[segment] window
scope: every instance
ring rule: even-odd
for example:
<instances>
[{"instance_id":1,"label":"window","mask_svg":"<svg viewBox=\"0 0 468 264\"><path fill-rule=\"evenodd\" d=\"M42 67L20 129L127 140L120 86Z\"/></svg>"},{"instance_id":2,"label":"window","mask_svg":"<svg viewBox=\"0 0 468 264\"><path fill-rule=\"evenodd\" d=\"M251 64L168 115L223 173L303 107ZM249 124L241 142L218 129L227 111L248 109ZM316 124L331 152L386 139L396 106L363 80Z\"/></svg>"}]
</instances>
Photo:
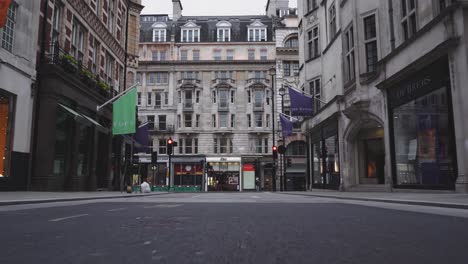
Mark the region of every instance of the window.
<instances>
[{"instance_id":1,"label":"window","mask_svg":"<svg viewBox=\"0 0 468 264\"><path fill-rule=\"evenodd\" d=\"M234 60L234 50L227 50L227 54L226 59L229 60Z\"/></svg>"},{"instance_id":2,"label":"window","mask_svg":"<svg viewBox=\"0 0 468 264\"><path fill-rule=\"evenodd\" d=\"M248 60L255 60L255 50L253 49L249 49L248 52Z\"/></svg>"},{"instance_id":3,"label":"window","mask_svg":"<svg viewBox=\"0 0 468 264\"><path fill-rule=\"evenodd\" d=\"M352 24L346 31L344 35L345 56L344 60L345 76L345 82L349 82L354 80L355 78L355 67L354 36L354 32Z\"/></svg>"},{"instance_id":4,"label":"window","mask_svg":"<svg viewBox=\"0 0 468 264\"><path fill-rule=\"evenodd\" d=\"M137 84L140 84L141 86L142 73L139 73L139 71L136 75L136 80Z\"/></svg>"},{"instance_id":5,"label":"window","mask_svg":"<svg viewBox=\"0 0 468 264\"><path fill-rule=\"evenodd\" d=\"M402 26L403 32L403 36L405 41L412 37L416 32L417 31L416 18L416 1L414 0L401 0L402 14L401 24Z\"/></svg>"},{"instance_id":6,"label":"window","mask_svg":"<svg viewBox=\"0 0 468 264\"><path fill-rule=\"evenodd\" d=\"M231 128L234 128L236 123L235 120L236 122L235 118L235 114L231 114L231 121L230 119L231 123L230 124Z\"/></svg>"},{"instance_id":7,"label":"window","mask_svg":"<svg viewBox=\"0 0 468 264\"><path fill-rule=\"evenodd\" d=\"M137 105L141 105L141 92L137 92Z\"/></svg>"},{"instance_id":8,"label":"window","mask_svg":"<svg viewBox=\"0 0 468 264\"><path fill-rule=\"evenodd\" d=\"M270 116L268 113L266 116L266 121L265 124L266 122L266 127L270 127Z\"/></svg>"},{"instance_id":9,"label":"window","mask_svg":"<svg viewBox=\"0 0 468 264\"><path fill-rule=\"evenodd\" d=\"M316 99L313 101L314 105L314 112L318 112L321 107L321 82L320 78L318 78L309 82L310 94Z\"/></svg>"},{"instance_id":10,"label":"window","mask_svg":"<svg viewBox=\"0 0 468 264\"><path fill-rule=\"evenodd\" d=\"M96 0L96 6L95 13L99 18L100 16L101 4L101 0Z\"/></svg>"},{"instance_id":11,"label":"window","mask_svg":"<svg viewBox=\"0 0 468 264\"><path fill-rule=\"evenodd\" d=\"M159 57L160 61L166 61L166 51L160 51L159 53L160 55L160 59Z\"/></svg>"},{"instance_id":12,"label":"window","mask_svg":"<svg viewBox=\"0 0 468 264\"><path fill-rule=\"evenodd\" d=\"M214 113L212 116L212 127L215 128L216 128L216 116Z\"/></svg>"},{"instance_id":13,"label":"window","mask_svg":"<svg viewBox=\"0 0 468 264\"><path fill-rule=\"evenodd\" d=\"M106 62L105 73L107 77L107 80L105 80L109 83L107 84L111 84L113 79L113 69L115 61L113 57L108 53L106 53Z\"/></svg>"},{"instance_id":14,"label":"window","mask_svg":"<svg viewBox=\"0 0 468 264\"><path fill-rule=\"evenodd\" d=\"M269 90L266 90L266 104L269 105L270 105L270 94Z\"/></svg>"},{"instance_id":15,"label":"window","mask_svg":"<svg viewBox=\"0 0 468 264\"><path fill-rule=\"evenodd\" d=\"M159 139L159 154L164 154L168 153L165 151L167 150L166 145L167 144L166 139Z\"/></svg>"},{"instance_id":16,"label":"window","mask_svg":"<svg viewBox=\"0 0 468 264\"><path fill-rule=\"evenodd\" d=\"M248 103L251 103L251 91L247 91Z\"/></svg>"},{"instance_id":17,"label":"window","mask_svg":"<svg viewBox=\"0 0 468 264\"><path fill-rule=\"evenodd\" d=\"M166 29L153 29L153 42L166 42Z\"/></svg>"},{"instance_id":18,"label":"window","mask_svg":"<svg viewBox=\"0 0 468 264\"><path fill-rule=\"evenodd\" d=\"M365 32L364 37L365 48L366 60L366 66L367 72L372 72L376 71L377 64L378 58L377 41L376 26L376 21L375 14L373 14L364 18L364 28Z\"/></svg>"},{"instance_id":19,"label":"window","mask_svg":"<svg viewBox=\"0 0 468 264\"><path fill-rule=\"evenodd\" d=\"M115 0L109 0L108 8L107 12L108 16L108 29L111 34L115 33L114 32L114 24L115 16L114 12L115 8Z\"/></svg>"},{"instance_id":20,"label":"window","mask_svg":"<svg viewBox=\"0 0 468 264\"><path fill-rule=\"evenodd\" d=\"M293 76L299 76L299 62L294 62L292 63L293 69Z\"/></svg>"},{"instance_id":21,"label":"window","mask_svg":"<svg viewBox=\"0 0 468 264\"><path fill-rule=\"evenodd\" d=\"M228 98L229 94L227 90L221 90L218 92L219 96L219 107L222 108L227 108L228 106Z\"/></svg>"},{"instance_id":22,"label":"window","mask_svg":"<svg viewBox=\"0 0 468 264\"><path fill-rule=\"evenodd\" d=\"M220 113L219 116L219 127L222 128L227 128L228 126L228 114L224 113Z\"/></svg>"},{"instance_id":23,"label":"window","mask_svg":"<svg viewBox=\"0 0 468 264\"><path fill-rule=\"evenodd\" d=\"M188 128L192 127L192 114L185 114L184 117L184 124L186 128Z\"/></svg>"},{"instance_id":24,"label":"window","mask_svg":"<svg viewBox=\"0 0 468 264\"><path fill-rule=\"evenodd\" d=\"M217 99L216 92L217 91L212 91L212 102L215 103L217 102L216 97Z\"/></svg>"},{"instance_id":25,"label":"window","mask_svg":"<svg viewBox=\"0 0 468 264\"><path fill-rule=\"evenodd\" d=\"M185 138L185 153L187 154L191 154L192 152L192 139L190 138Z\"/></svg>"},{"instance_id":26,"label":"window","mask_svg":"<svg viewBox=\"0 0 468 264\"><path fill-rule=\"evenodd\" d=\"M258 138L256 141L255 148L256 146L256 153L262 153L262 138Z\"/></svg>"},{"instance_id":27,"label":"window","mask_svg":"<svg viewBox=\"0 0 468 264\"><path fill-rule=\"evenodd\" d=\"M235 102L235 91L231 91L231 103L234 104Z\"/></svg>"},{"instance_id":28,"label":"window","mask_svg":"<svg viewBox=\"0 0 468 264\"><path fill-rule=\"evenodd\" d=\"M317 0L307 0L307 11L310 11L315 9L316 7L317 9Z\"/></svg>"},{"instance_id":29,"label":"window","mask_svg":"<svg viewBox=\"0 0 468 264\"><path fill-rule=\"evenodd\" d=\"M200 30L198 28L196 29L182 29L181 32L182 39L181 42L200 42L200 37L199 39L200 34Z\"/></svg>"},{"instance_id":30,"label":"window","mask_svg":"<svg viewBox=\"0 0 468 264\"><path fill-rule=\"evenodd\" d=\"M254 107L261 107L263 104L264 93L263 90L255 90L254 93Z\"/></svg>"},{"instance_id":31,"label":"window","mask_svg":"<svg viewBox=\"0 0 468 264\"><path fill-rule=\"evenodd\" d=\"M170 103L168 102L169 100L169 93L168 92L164 92L164 104L167 105Z\"/></svg>"},{"instance_id":32,"label":"window","mask_svg":"<svg viewBox=\"0 0 468 264\"><path fill-rule=\"evenodd\" d=\"M268 138L264 138L264 153L268 153L270 148L269 149L268 142Z\"/></svg>"},{"instance_id":33,"label":"window","mask_svg":"<svg viewBox=\"0 0 468 264\"><path fill-rule=\"evenodd\" d=\"M199 61L200 59L200 51L198 50L193 50L193 60L195 61Z\"/></svg>"},{"instance_id":34,"label":"window","mask_svg":"<svg viewBox=\"0 0 468 264\"><path fill-rule=\"evenodd\" d=\"M220 138L220 153L228 153L228 142L229 142L228 138Z\"/></svg>"},{"instance_id":35,"label":"window","mask_svg":"<svg viewBox=\"0 0 468 264\"><path fill-rule=\"evenodd\" d=\"M153 93L149 92L147 94L147 104L149 107L152 103L152 94Z\"/></svg>"},{"instance_id":36,"label":"window","mask_svg":"<svg viewBox=\"0 0 468 264\"><path fill-rule=\"evenodd\" d=\"M263 113L256 112L255 114L254 112L255 120L255 126L258 127L263 127Z\"/></svg>"},{"instance_id":37,"label":"window","mask_svg":"<svg viewBox=\"0 0 468 264\"><path fill-rule=\"evenodd\" d=\"M260 60L267 60L267 50L263 49L260 51Z\"/></svg>"},{"instance_id":38,"label":"window","mask_svg":"<svg viewBox=\"0 0 468 264\"><path fill-rule=\"evenodd\" d=\"M249 28L248 31L248 41L250 42L267 41L266 28Z\"/></svg>"},{"instance_id":39,"label":"window","mask_svg":"<svg viewBox=\"0 0 468 264\"><path fill-rule=\"evenodd\" d=\"M167 131L166 115L159 115L158 118L158 126L159 130L165 131L166 129Z\"/></svg>"},{"instance_id":40,"label":"window","mask_svg":"<svg viewBox=\"0 0 468 264\"><path fill-rule=\"evenodd\" d=\"M218 153L218 141L215 137L213 140L213 151L215 154Z\"/></svg>"},{"instance_id":41,"label":"window","mask_svg":"<svg viewBox=\"0 0 468 264\"><path fill-rule=\"evenodd\" d=\"M55 5L53 13L52 29L51 34L51 39L52 43L55 43L59 41L59 38L61 26L61 8L59 5Z\"/></svg>"},{"instance_id":42,"label":"window","mask_svg":"<svg viewBox=\"0 0 468 264\"><path fill-rule=\"evenodd\" d=\"M297 37L293 37L288 39L287 39L284 45L285 48L297 48L299 47L298 43L298 39Z\"/></svg>"},{"instance_id":43,"label":"window","mask_svg":"<svg viewBox=\"0 0 468 264\"><path fill-rule=\"evenodd\" d=\"M181 114L177 115L177 127L180 128L181 126L181 115L179 115Z\"/></svg>"},{"instance_id":44,"label":"window","mask_svg":"<svg viewBox=\"0 0 468 264\"><path fill-rule=\"evenodd\" d=\"M182 98L181 91L178 91L178 102L179 104L182 103Z\"/></svg>"},{"instance_id":45,"label":"window","mask_svg":"<svg viewBox=\"0 0 468 264\"><path fill-rule=\"evenodd\" d=\"M187 61L188 59L188 51L186 50L182 50L180 51L181 53L181 61Z\"/></svg>"},{"instance_id":46,"label":"window","mask_svg":"<svg viewBox=\"0 0 468 264\"><path fill-rule=\"evenodd\" d=\"M198 113L196 116L196 120L195 127L199 127L200 125L200 116Z\"/></svg>"},{"instance_id":47,"label":"window","mask_svg":"<svg viewBox=\"0 0 468 264\"><path fill-rule=\"evenodd\" d=\"M158 61L159 57L158 56L158 51L152 51L152 61Z\"/></svg>"},{"instance_id":48,"label":"window","mask_svg":"<svg viewBox=\"0 0 468 264\"><path fill-rule=\"evenodd\" d=\"M217 41L220 42L227 42L231 40L230 32L231 32L230 28L218 28L217 31Z\"/></svg>"},{"instance_id":49,"label":"window","mask_svg":"<svg viewBox=\"0 0 468 264\"><path fill-rule=\"evenodd\" d=\"M97 40L98 39L94 38L93 49L89 49L92 54L90 58L91 58L92 64L91 69L93 73L97 74L98 72L98 67L99 63L98 62L99 58L100 44ZM140 81L141 77L141 74L138 73L137 75L137 79L138 83ZM140 79L138 79L139 77Z\"/></svg>"},{"instance_id":50,"label":"window","mask_svg":"<svg viewBox=\"0 0 468 264\"><path fill-rule=\"evenodd\" d=\"M196 137L194 140L194 154L198 154L198 140Z\"/></svg>"},{"instance_id":51,"label":"window","mask_svg":"<svg viewBox=\"0 0 468 264\"><path fill-rule=\"evenodd\" d=\"M317 26L307 33L308 35L308 59L312 59L319 56L320 55L319 52L319 27Z\"/></svg>"},{"instance_id":52,"label":"window","mask_svg":"<svg viewBox=\"0 0 468 264\"><path fill-rule=\"evenodd\" d=\"M283 72L284 76L291 76L291 69L290 65L291 66L289 62L284 62L283 65Z\"/></svg>"},{"instance_id":53,"label":"window","mask_svg":"<svg viewBox=\"0 0 468 264\"><path fill-rule=\"evenodd\" d=\"M252 127L251 116L250 114L247 114L248 127Z\"/></svg>"},{"instance_id":54,"label":"window","mask_svg":"<svg viewBox=\"0 0 468 264\"><path fill-rule=\"evenodd\" d=\"M192 95L192 91L190 90L186 90L184 94L185 94L184 106L185 108L189 108L189 109L193 107Z\"/></svg>"},{"instance_id":55,"label":"window","mask_svg":"<svg viewBox=\"0 0 468 264\"><path fill-rule=\"evenodd\" d=\"M168 82L168 73L166 72L151 72L147 74L147 82L149 85L160 84L167 84Z\"/></svg>"},{"instance_id":56,"label":"window","mask_svg":"<svg viewBox=\"0 0 468 264\"><path fill-rule=\"evenodd\" d=\"M148 128L150 130L154 130L155 120L155 116L147 116Z\"/></svg>"},{"instance_id":57,"label":"window","mask_svg":"<svg viewBox=\"0 0 468 264\"><path fill-rule=\"evenodd\" d=\"M214 60L221 60L221 50L217 49L215 50L214 51Z\"/></svg>"},{"instance_id":58,"label":"window","mask_svg":"<svg viewBox=\"0 0 468 264\"><path fill-rule=\"evenodd\" d=\"M72 39L71 52L74 58L79 61L83 61L84 51L83 52L84 45L84 41L85 35L84 28L76 19L73 23L72 30Z\"/></svg>"},{"instance_id":59,"label":"window","mask_svg":"<svg viewBox=\"0 0 468 264\"><path fill-rule=\"evenodd\" d=\"M155 95L155 107L156 109L160 109L161 107L161 92L156 92Z\"/></svg>"},{"instance_id":60,"label":"window","mask_svg":"<svg viewBox=\"0 0 468 264\"><path fill-rule=\"evenodd\" d=\"M184 145L184 141L185 140L181 139L179 141L178 147L179 145L179 154L182 154L183 153Z\"/></svg>"},{"instance_id":61,"label":"window","mask_svg":"<svg viewBox=\"0 0 468 264\"><path fill-rule=\"evenodd\" d=\"M199 91L196 91L196 103L199 103L200 101L200 97L201 91L197 90Z\"/></svg>"},{"instance_id":62,"label":"window","mask_svg":"<svg viewBox=\"0 0 468 264\"><path fill-rule=\"evenodd\" d=\"M331 41L335 36L337 32L336 17L336 10L335 3L333 3L329 9L329 39L330 43Z\"/></svg>"}]
</instances>

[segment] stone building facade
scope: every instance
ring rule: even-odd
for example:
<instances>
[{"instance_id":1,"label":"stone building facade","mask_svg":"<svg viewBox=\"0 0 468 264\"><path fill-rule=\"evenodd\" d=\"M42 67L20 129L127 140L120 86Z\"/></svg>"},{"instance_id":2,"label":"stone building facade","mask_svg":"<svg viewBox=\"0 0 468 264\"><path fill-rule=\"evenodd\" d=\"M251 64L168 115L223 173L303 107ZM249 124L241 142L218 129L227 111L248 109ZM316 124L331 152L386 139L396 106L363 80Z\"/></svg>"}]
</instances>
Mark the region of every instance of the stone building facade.
<instances>
[{"instance_id":1,"label":"stone building facade","mask_svg":"<svg viewBox=\"0 0 468 264\"><path fill-rule=\"evenodd\" d=\"M255 179L259 177L263 190L272 190L272 121L272 77L267 72L275 66L275 57L276 49L272 27L272 18L264 16L182 16L183 5L179 0L173 0L173 15L171 20L167 15L141 15L140 62L136 79L141 85L138 91L139 118L150 123L153 149L159 153L160 165L157 175L154 181L157 186L170 184L176 188L194 187L200 190L228 190L232 191L255 190ZM169 166L166 148L166 140L171 137L177 144L172 158L170 179L165 167Z\"/></svg>"},{"instance_id":2,"label":"stone building facade","mask_svg":"<svg viewBox=\"0 0 468 264\"><path fill-rule=\"evenodd\" d=\"M468 192L466 179L467 167L467 126L463 115L468 107L460 98L467 98L466 89L462 89L467 70L466 41L466 1L418 0L390 1L385 0L375 1L331 1L299 0L300 83L303 88L322 102L316 101L317 111L302 124L302 131L307 135L308 149L308 173L311 184L308 188L332 188L346 190L440 189Z\"/></svg>"}]
</instances>

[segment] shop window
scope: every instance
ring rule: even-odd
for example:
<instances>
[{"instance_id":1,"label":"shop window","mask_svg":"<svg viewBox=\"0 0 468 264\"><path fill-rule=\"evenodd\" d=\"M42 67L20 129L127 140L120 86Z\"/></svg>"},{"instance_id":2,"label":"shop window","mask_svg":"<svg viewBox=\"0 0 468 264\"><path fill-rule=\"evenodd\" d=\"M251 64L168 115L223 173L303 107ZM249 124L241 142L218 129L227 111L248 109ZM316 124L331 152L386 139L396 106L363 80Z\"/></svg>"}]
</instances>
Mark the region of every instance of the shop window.
<instances>
[{"instance_id":1,"label":"shop window","mask_svg":"<svg viewBox=\"0 0 468 264\"><path fill-rule=\"evenodd\" d=\"M10 146L11 136L13 134L11 130L13 121L14 105L13 97L7 94L3 94L0 90L0 160L0 178L8 177L9 175L10 152L11 150Z\"/></svg>"},{"instance_id":2,"label":"shop window","mask_svg":"<svg viewBox=\"0 0 468 264\"><path fill-rule=\"evenodd\" d=\"M53 171L54 175L64 179L66 177L66 173L69 159L68 158L69 151L69 147L72 143L73 138L74 122L73 116L69 115L67 111L61 107L57 106L57 117L55 127L56 135L55 139ZM1 148L2 151L5 148Z\"/></svg>"},{"instance_id":3,"label":"shop window","mask_svg":"<svg viewBox=\"0 0 468 264\"><path fill-rule=\"evenodd\" d=\"M447 88L440 88L422 97L415 99L393 109L393 134L395 147L395 155L397 182L398 185L418 185L451 187L456 176L456 159L454 146L452 141L453 135L449 114L450 110L447 104L443 104L442 100L433 100L433 103L428 103L432 97L442 98L447 96ZM417 104L416 101L423 102Z\"/></svg>"}]
</instances>

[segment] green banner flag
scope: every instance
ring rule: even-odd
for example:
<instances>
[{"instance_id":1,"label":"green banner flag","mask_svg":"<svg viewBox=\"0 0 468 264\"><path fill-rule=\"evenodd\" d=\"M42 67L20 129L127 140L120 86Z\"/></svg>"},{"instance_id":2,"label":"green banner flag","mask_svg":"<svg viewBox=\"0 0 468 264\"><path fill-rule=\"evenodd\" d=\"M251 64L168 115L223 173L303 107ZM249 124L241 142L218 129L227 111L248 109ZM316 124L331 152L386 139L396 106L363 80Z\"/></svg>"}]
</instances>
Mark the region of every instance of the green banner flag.
<instances>
[{"instance_id":1,"label":"green banner flag","mask_svg":"<svg viewBox=\"0 0 468 264\"><path fill-rule=\"evenodd\" d=\"M138 89L134 88L133 89L114 102L113 107L113 135L132 134L136 132L136 110L137 90Z\"/></svg>"}]
</instances>

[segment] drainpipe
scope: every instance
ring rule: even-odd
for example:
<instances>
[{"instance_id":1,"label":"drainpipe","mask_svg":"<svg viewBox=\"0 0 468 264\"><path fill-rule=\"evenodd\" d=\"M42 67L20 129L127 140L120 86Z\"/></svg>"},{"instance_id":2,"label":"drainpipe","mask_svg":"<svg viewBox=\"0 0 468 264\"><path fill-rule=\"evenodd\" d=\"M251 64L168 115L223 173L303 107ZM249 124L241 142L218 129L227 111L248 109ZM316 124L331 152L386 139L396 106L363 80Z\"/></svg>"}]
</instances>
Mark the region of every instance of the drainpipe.
<instances>
[{"instance_id":1,"label":"drainpipe","mask_svg":"<svg viewBox=\"0 0 468 264\"><path fill-rule=\"evenodd\" d=\"M390 28L390 36L391 50L394 50L395 48L395 37L394 26L393 11L393 7L392 0L388 0L388 9Z\"/></svg>"},{"instance_id":2,"label":"drainpipe","mask_svg":"<svg viewBox=\"0 0 468 264\"><path fill-rule=\"evenodd\" d=\"M33 172L33 168L36 159L35 154L37 149L36 145L37 137L37 125L39 117L39 110L40 106L39 97L39 93L41 85L41 78L40 74L38 70L40 65L43 61L45 53L46 43L45 44L46 36L46 27L47 23L48 11L49 0L44 1L44 16L42 26L42 31L40 51L40 55L36 62L36 84L32 84L31 89L33 89L33 100L32 115L33 115L31 127L30 142L30 149L31 151L29 161L28 163L29 169L27 177L27 184L26 188L29 192L31 189L31 184Z\"/></svg>"}]
</instances>

